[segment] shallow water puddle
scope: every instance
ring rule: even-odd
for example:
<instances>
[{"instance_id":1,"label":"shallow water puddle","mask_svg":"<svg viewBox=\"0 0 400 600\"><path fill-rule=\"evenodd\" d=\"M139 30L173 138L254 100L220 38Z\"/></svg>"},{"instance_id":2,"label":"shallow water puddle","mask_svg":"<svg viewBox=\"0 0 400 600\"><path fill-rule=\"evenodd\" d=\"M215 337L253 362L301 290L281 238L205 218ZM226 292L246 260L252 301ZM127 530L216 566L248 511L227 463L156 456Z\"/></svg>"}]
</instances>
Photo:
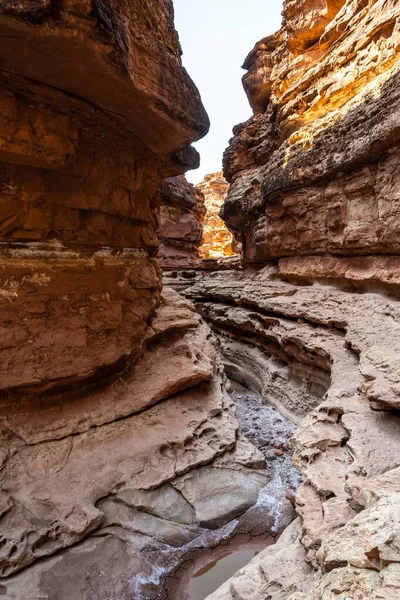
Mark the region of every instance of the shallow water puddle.
<instances>
[{"instance_id":1,"label":"shallow water puddle","mask_svg":"<svg viewBox=\"0 0 400 600\"><path fill-rule=\"evenodd\" d=\"M190 600L203 600L209 595L218 589L221 585L235 574L239 570L248 564L257 553L253 550L245 550L227 554L220 559L214 561L203 567L194 575L190 583L189 592Z\"/></svg>"}]
</instances>

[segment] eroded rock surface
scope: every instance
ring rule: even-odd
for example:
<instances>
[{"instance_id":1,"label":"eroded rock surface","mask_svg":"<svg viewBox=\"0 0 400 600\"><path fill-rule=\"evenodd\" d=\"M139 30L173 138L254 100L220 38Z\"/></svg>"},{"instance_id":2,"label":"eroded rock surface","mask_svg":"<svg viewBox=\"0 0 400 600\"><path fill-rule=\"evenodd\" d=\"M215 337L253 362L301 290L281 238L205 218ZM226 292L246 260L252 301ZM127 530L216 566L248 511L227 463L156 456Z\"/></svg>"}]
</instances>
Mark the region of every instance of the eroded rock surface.
<instances>
[{"instance_id":1,"label":"eroded rock surface","mask_svg":"<svg viewBox=\"0 0 400 600\"><path fill-rule=\"evenodd\" d=\"M0 114L0 302L2 307L0 329L0 596L8 600L47 598L66 600L89 598L139 600L159 597L165 576L179 566L191 545L200 548L230 537L236 526L233 520L257 502L258 492L269 480L269 473L257 460L257 449L239 435L231 398L227 394L214 335L189 303L172 290L161 291L161 271L155 258L158 246L156 212L162 180L171 177L179 188L182 173L197 164L197 154L189 145L207 132L208 120L196 89L181 64L179 41L173 25L173 2L43 0L0 3ZM212 503L202 496L205 478L214 482ZM165 238L171 237L171 215L164 222ZM188 238L201 242L200 225ZM239 482L247 492L228 494Z\"/></svg>"},{"instance_id":2,"label":"eroded rock surface","mask_svg":"<svg viewBox=\"0 0 400 600\"><path fill-rule=\"evenodd\" d=\"M245 88L255 115L237 128L224 162L225 175L231 184L222 215L243 246L243 262L254 269L203 274L197 258L204 209L200 195L179 176L198 159L189 144L207 131L208 121L195 88L182 67L171 2L44 0L0 3L0 35L8 42L1 45L0 222L0 299L3 317L0 327L0 594L7 600L25 598L153 600L169 598L167 583L198 553L228 542L234 535L276 537L293 520L293 504L299 517L278 541L212 596L213 600L397 600L400 594L399 487L400 330L397 215L398 127L397 123L400 8L394 0L285 0L283 30L259 42L246 60ZM197 308L170 289L161 290L161 270L157 263L157 227L165 250L165 268L177 268L168 279L196 303ZM242 396L228 395L224 370L231 379L247 386ZM254 395L267 405L255 406Z\"/></svg>"},{"instance_id":3,"label":"eroded rock surface","mask_svg":"<svg viewBox=\"0 0 400 600\"><path fill-rule=\"evenodd\" d=\"M222 172L217 172L206 175L201 183L196 187L204 194L206 213L203 225L203 242L200 251L202 257L216 259L235 255L236 253L232 246L233 240L232 234L227 228L224 222L220 217L220 213L228 192L228 183L224 178Z\"/></svg>"},{"instance_id":4,"label":"eroded rock surface","mask_svg":"<svg viewBox=\"0 0 400 600\"><path fill-rule=\"evenodd\" d=\"M235 135L225 155L224 172L231 184L223 217L244 244L244 259L249 263L262 263L272 258L294 257L282 261L282 271L295 274L295 270L322 279L335 277L358 281L364 269L368 273L382 269L382 254L399 254L396 179L399 162L397 133L399 42L399 8L396 2L343 0L337 2L288 0L284 4L284 21L282 29L276 34L259 42L246 59L244 85L255 113L249 121L234 128ZM388 260L384 267L386 283L396 276L397 267ZM360 255L369 257L367 261L359 260ZM331 259L315 255L330 255Z\"/></svg>"},{"instance_id":5,"label":"eroded rock surface","mask_svg":"<svg viewBox=\"0 0 400 600\"><path fill-rule=\"evenodd\" d=\"M48 389L71 385L109 370L122 370L130 356L139 352L147 323L159 302L160 272L153 257L158 246L154 211L162 178L178 174L197 163L197 155L189 144L206 133L209 123L197 91L181 64L179 41L173 25L173 9L170 0L159 3L96 1L45 0L38 2L2 2L0 8L0 64L1 94L0 173L1 189L0 226L1 249L0 298L2 313L0 344L1 389Z\"/></svg>"},{"instance_id":6,"label":"eroded rock surface","mask_svg":"<svg viewBox=\"0 0 400 600\"><path fill-rule=\"evenodd\" d=\"M200 190L188 182L184 176L180 176L164 180L161 190L161 202L158 211L158 234L160 241L160 248L158 254L159 264L164 269L184 269L197 268L200 263L200 255L199 248L203 241L203 223L206 212L204 197Z\"/></svg>"},{"instance_id":7,"label":"eroded rock surface","mask_svg":"<svg viewBox=\"0 0 400 600\"><path fill-rule=\"evenodd\" d=\"M297 589L282 581L278 598L294 600L290 595L295 590L298 598L332 598L319 590L344 584L352 568L358 569L361 587L366 584L365 598L395 598L399 590L396 581L396 565L399 560L397 535L398 485L400 418L397 413L398 317L398 300L379 294L357 294L322 285L297 286L280 281L272 269L268 267L254 275L222 273L203 278L185 292L198 302L198 307L221 339L223 357L228 373L262 394L265 402L275 404L283 414L300 424L295 439L294 463L303 474L304 480L296 496L296 509L300 519L301 533L300 538L306 564L313 567L316 584ZM270 579L266 577L247 595L253 576L245 571L243 576L246 583L242 592L236 591L236 578L215 594L215 598L264 598ZM268 549L263 567L266 572L272 573ZM283 572L292 572L289 552ZM303 578L302 566L294 580L299 585ZM321 579L318 574L333 571ZM375 570L382 571L382 576L376 576Z\"/></svg>"},{"instance_id":8,"label":"eroded rock surface","mask_svg":"<svg viewBox=\"0 0 400 600\"><path fill-rule=\"evenodd\" d=\"M271 549L211 597L227 600L277 598L281 600L396 599L400 596L398 523L400 410L398 371L399 358L398 213L397 171L399 166L398 99L400 10L398 3L390 0L284 0L282 30L258 42L245 61L244 86L255 115L248 122L237 126L224 158L224 173L230 185L222 216L243 246L243 262L250 268L244 274L218 274L185 287L215 331L223 337L222 349L227 367L300 424L295 437L294 463L305 477L296 497L296 509L299 516L299 545L304 556L295 567L291 559L291 547L282 552L279 567L282 578L274 578L276 567ZM309 580L303 573L311 567Z\"/></svg>"}]
</instances>

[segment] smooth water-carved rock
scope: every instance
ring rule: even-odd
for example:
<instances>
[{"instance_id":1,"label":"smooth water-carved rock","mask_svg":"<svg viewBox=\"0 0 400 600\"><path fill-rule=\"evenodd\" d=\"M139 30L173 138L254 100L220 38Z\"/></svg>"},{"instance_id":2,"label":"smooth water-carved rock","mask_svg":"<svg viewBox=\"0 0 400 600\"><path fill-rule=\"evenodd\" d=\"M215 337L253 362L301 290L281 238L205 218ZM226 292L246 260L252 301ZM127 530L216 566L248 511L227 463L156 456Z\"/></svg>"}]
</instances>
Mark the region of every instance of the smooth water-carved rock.
<instances>
[{"instance_id":1,"label":"smooth water-carved rock","mask_svg":"<svg viewBox=\"0 0 400 600\"><path fill-rule=\"evenodd\" d=\"M396 598L399 589L393 564L398 561L396 513L397 509L400 423L397 410L397 364L398 300L378 294L349 292L332 287L319 285L297 286L280 281L270 266L254 274L225 272L200 279L185 292L195 299L203 315L222 339L222 350L228 373L261 393L265 402L275 404L281 412L300 423L295 438L294 462L305 478L296 496L296 509L300 518L303 563L314 567L316 582L313 588L311 578L303 588L290 588L288 576L289 566L284 571L277 598L289 599L296 589L295 599L331 598L327 591L341 588L353 567L359 570L354 576L354 590L365 589L365 598L383 597ZM253 597L258 600L266 595L266 579L255 579L250 568L241 575L246 586L239 593L235 577L211 597L225 599ZM298 586L304 581L303 566L297 565L293 580ZM261 564L266 573L272 573L271 559L267 551ZM376 568L382 569L382 577L372 575ZM321 579L318 575L321 571L333 570Z\"/></svg>"},{"instance_id":2,"label":"smooth water-carved rock","mask_svg":"<svg viewBox=\"0 0 400 600\"><path fill-rule=\"evenodd\" d=\"M387 269L380 254L399 254L396 181L399 162L397 117L398 105L399 37L399 8L395 2L361 2L350 0L308 2L297 0L287 0L284 4L284 23L278 33L259 42L245 60L244 86L255 114L248 122L237 126L224 160L225 175L231 184L223 211L225 220L244 244L244 260L248 263L262 263L271 259L281 259L283 272L295 277L298 267L288 269L287 265L299 265L302 274L312 277L314 268L318 264L318 279L335 278L359 281L365 271L367 282L374 270L373 280L382 278L386 284L394 283L395 269L388 260ZM368 261L343 259L354 255L370 256Z\"/></svg>"},{"instance_id":3,"label":"smooth water-carved rock","mask_svg":"<svg viewBox=\"0 0 400 600\"><path fill-rule=\"evenodd\" d=\"M230 537L239 523L237 519L257 502L259 491L269 482L269 475L255 448L239 434L232 401L226 393L216 350L216 341L209 328L193 310L192 304L171 290L164 290L160 308L150 323L142 356L133 366L115 379L49 397L31 396L23 398L8 396L2 410L1 530L0 567L5 598L34 598L41 595L79 598L96 592L101 599L112 593L123 599L157 597L167 575L177 569L190 552L206 548ZM96 583L88 574L103 569ZM79 556L79 567L73 567Z\"/></svg>"},{"instance_id":4,"label":"smooth water-carved rock","mask_svg":"<svg viewBox=\"0 0 400 600\"><path fill-rule=\"evenodd\" d=\"M255 447L240 437L231 399L227 396L215 338L190 303L171 290L161 293L161 271L155 258L158 246L156 212L162 180L178 176L198 163L198 155L189 145L207 132L209 122L196 89L182 66L180 45L173 24L173 2L43 0L0 3L1 66L0 119L0 302L2 307L0 329L0 578L0 595L6 599L115 597L128 600L158 596L166 575L179 567L191 544L200 548L230 537L236 525L230 520L248 509L269 474L254 467ZM253 490L246 501L221 503L216 519L226 524L226 531L203 528L194 508L178 488L178 480L198 469L215 468L222 490L229 487L231 469L240 469L241 483ZM195 231L183 232L196 244L201 242L201 227L196 221ZM163 223L168 238L175 213Z\"/></svg>"},{"instance_id":5,"label":"smooth water-carved rock","mask_svg":"<svg viewBox=\"0 0 400 600\"><path fill-rule=\"evenodd\" d=\"M268 480L264 474L255 473L250 477L239 470L230 472L228 478L223 468L217 469L205 467L183 477L174 484L188 500L195 510L197 519L200 525L213 529L228 522L243 513L257 502L259 492L262 486L266 484Z\"/></svg>"}]
</instances>

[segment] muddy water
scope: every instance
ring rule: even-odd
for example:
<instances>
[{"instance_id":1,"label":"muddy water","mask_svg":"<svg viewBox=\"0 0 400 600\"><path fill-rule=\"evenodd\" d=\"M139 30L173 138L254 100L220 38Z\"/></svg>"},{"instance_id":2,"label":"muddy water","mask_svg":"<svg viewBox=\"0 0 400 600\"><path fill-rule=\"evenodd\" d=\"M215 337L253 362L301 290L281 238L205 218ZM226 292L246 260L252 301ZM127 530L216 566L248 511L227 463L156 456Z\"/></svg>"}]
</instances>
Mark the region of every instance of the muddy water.
<instances>
[{"instance_id":1,"label":"muddy water","mask_svg":"<svg viewBox=\"0 0 400 600\"><path fill-rule=\"evenodd\" d=\"M248 534L237 534L229 539L213 547L192 553L173 576L168 578L165 589L166 593L165 598L169 600L203 600L209 595L218 589L222 584L250 562L254 556L270 545L275 544L275 539L267 534L253 537Z\"/></svg>"},{"instance_id":2,"label":"muddy water","mask_svg":"<svg viewBox=\"0 0 400 600\"><path fill-rule=\"evenodd\" d=\"M296 429L295 425L286 419L272 406L263 404L260 395L245 388L235 382L231 382L230 394L236 405L236 415L242 432L264 455L270 475L270 481L260 492L257 504L251 508L239 519L212 533L212 537L205 544L203 549L198 548L187 553L187 559L173 575L167 578L165 590L167 600L204 600L240 569L247 565L256 554L275 542L276 534L287 526L293 517L293 509L287 499L294 495L300 483L300 475L292 464L292 446L291 439Z\"/></svg>"},{"instance_id":3,"label":"muddy water","mask_svg":"<svg viewBox=\"0 0 400 600\"><path fill-rule=\"evenodd\" d=\"M190 600L203 600L209 595L218 589L224 582L235 574L238 570L247 565L256 554L256 551L246 550L236 552L227 554L218 560L211 562L194 574L189 586L189 592Z\"/></svg>"}]
</instances>

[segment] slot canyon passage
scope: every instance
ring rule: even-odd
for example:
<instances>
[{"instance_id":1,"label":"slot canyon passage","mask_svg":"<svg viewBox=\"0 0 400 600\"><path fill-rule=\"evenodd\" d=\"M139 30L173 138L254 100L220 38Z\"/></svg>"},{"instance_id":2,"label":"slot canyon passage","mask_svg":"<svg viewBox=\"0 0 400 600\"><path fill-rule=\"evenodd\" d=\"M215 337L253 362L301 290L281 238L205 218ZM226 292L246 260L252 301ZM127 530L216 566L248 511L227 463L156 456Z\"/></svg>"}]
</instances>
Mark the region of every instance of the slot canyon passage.
<instances>
[{"instance_id":1,"label":"slot canyon passage","mask_svg":"<svg viewBox=\"0 0 400 600\"><path fill-rule=\"evenodd\" d=\"M207 134L209 122L198 91L183 67L171 0L0 0L0 373L0 598L15 600L193 600L193 578L231 553L242 553L250 562L209 593L208 600L400 600L400 6L397 0L284 0L282 29L258 42L245 60L243 84L254 116L236 127L223 159L223 173L209 174L197 188L183 177L200 159L191 144Z\"/></svg>"}]
</instances>

